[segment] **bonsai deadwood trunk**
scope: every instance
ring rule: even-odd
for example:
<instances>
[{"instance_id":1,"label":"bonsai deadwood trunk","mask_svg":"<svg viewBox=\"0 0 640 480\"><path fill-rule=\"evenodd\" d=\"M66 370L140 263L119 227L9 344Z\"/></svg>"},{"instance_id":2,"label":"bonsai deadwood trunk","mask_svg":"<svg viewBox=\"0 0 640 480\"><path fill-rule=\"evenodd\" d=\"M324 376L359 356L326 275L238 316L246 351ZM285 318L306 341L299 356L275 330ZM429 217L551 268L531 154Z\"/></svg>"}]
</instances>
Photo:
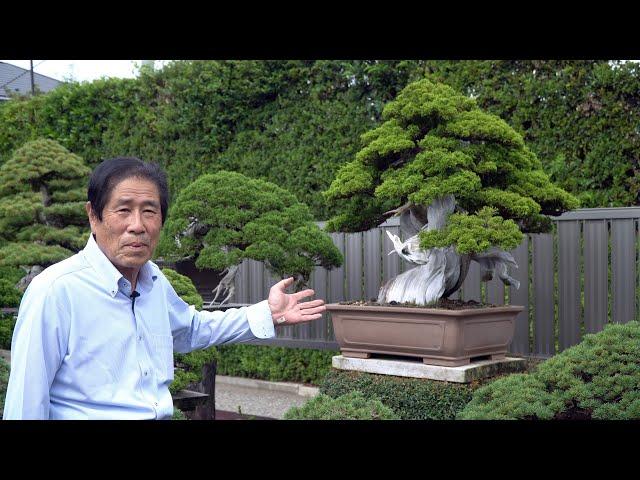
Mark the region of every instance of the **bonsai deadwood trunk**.
<instances>
[{"instance_id":1,"label":"bonsai deadwood trunk","mask_svg":"<svg viewBox=\"0 0 640 480\"><path fill-rule=\"evenodd\" d=\"M445 227L448 216L454 212L456 204L455 199L451 194L433 201L426 210L427 223L420 225L420 219L424 217L422 209L406 208L401 207L401 229L406 236L413 235L404 242L394 235L387 232L394 244L395 251L405 260L419 265L387 281L381 288L377 299L378 303L387 303L394 302L427 305L452 294L460 288L467 275L471 260L480 263L482 280L487 281L493 278L496 269L503 283L519 287L519 282L508 275L507 264L518 267L510 253L494 248L480 254L461 255L456 252L454 246L424 250L420 249L418 234L419 230L440 230Z\"/></svg>"}]
</instances>

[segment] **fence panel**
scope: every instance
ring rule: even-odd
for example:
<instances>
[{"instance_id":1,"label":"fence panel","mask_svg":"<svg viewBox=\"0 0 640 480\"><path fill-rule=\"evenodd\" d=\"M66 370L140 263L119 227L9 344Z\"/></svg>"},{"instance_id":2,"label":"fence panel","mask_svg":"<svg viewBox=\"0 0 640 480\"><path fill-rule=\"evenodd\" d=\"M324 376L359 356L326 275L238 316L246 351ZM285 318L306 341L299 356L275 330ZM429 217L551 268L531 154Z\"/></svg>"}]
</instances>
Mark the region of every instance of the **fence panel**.
<instances>
[{"instance_id":1,"label":"fence panel","mask_svg":"<svg viewBox=\"0 0 640 480\"><path fill-rule=\"evenodd\" d=\"M554 261L554 237L550 234L525 236L522 244L512 252L519 268L511 270L511 275L522 283L519 289L508 287L509 304L525 306L525 310L517 317L511 353L546 357L580 342L583 323L586 333L599 332L608 321L610 306L612 322L624 323L638 318L640 305L635 297L638 286L638 223L640 207L623 208L579 209L551 219L557 224L557 261ZM397 219L391 219L379 227L368 232L346 234L333 232L330 237L344 255L345 265L328 272L317 268L310 280L318 298L324 298L327 303L375 298L382 283L414 266L393 253L393 246L385 230L402 237ZM269 276L257 262L243 261L236 276L236 297L230 301L241 303L252 303L265 299L270 286L278 280ZM505 298L505 289L501 281L494 279L486 284L484 299L481 294L480 267L473 261L460 291L462 299L502 304ZM329 314L324 319L304 328L288 327L278 329L278 339L308 344L335 342Z\"/></svg>"},{"instance_id":2,"label":"fence panel","mask_svg":"<svg viewBox=\"0 0 640 480\"><path fill-rule=\"evenodd\" d=\"M511 276L520 281L519 288L509 287L509 304L523 306L524 310L516 316L515 325L514 337L510 347L510 351L516 354L525 355L530 354L529 327L529 238L526 234L522 243L512 253L519 268L511 270Z\"/></svg>"},{"instance_id":3,"label":"fence panel","mask_svg":"<svg viewBox=\"0 0 640 480\"><path fill-rule=\"evenodd\" d=\"M363 238L364 242L363 246L364 254L364 298L368 301L373 299L377 299L381 283L382 271L382 261L381 238L382 230L379 228L374 228L364 233Z\"/></svg>"},{"instance_id":4,"label":"fence panel","mask_svg":"<svg viewBox=\"0 0 640 480\"><path fill-rule=\"evenodd\" d=\"M584 224L584 275L585 329L586 333L595 333L601 330L607 321L608 313L608 228L606 220L586 220Z\"/></svg>"},{"instance_id":5,"label":"fence panel","mask_svg":"<svg viewBox=\"0 0 640 480\"><path fill-rule=\"evenodd\" d=\"M328 274L328 282L327 303L335 303L345 301L345 289L346 273L345 262L341 267L332 269ZM335 245L342 254L346 262L345 243L345 233L332 233L330 235ZM333 331L333 323L329 320L326 327L326 338L331 341L335 341L335 337Z\"/></svg>"},{"instance_id":6,"label":"fence panel","mask_svg":"<svg viewBox=\"0 0 640 480\"><path fill-rule=\"evenodd\" d=\"M612 321L618 323L626 323L634 319L636 308L635 286L636 282L636 233L635 220L631 219L617 220L611 220L611 259L612 281Z\"/></svg>"},{"instance_id":7,"label":"fence panel","mask_svg":"<svg viewBox=\"0 0 640 480\"><path fill-rule=\"evenodd\" d=\"M472 261L470 264L467 276L464 281L462 286L463 294L463 300L468 301L473 300L479 302L481 301L481 291L480 268L479 263Z\"/></svg>"},{"instance_id":8,"label":"fence panel","mask_svg":"<svg viewBox=\"0 0 640 480\"><path fill-rule=\"evenodd\" d=\"M310 286L315 291L315 295L311 298L304 299L305 301L309 301L313 299L322 299L326 302L328 290L328 274L326 269L318 267L314 269L314 270L310 278ZM308 333L307 339L320 340L328 340L328 323L330 322L329 315L326 311L321 319L313 321L308 324L307 323Z\"/></svg>"},{"instance_id":9,"label":"fence panel","mask_svg":"<svg viewBox=\"0 0 640 480\"><path fill-rule=\"evenodd\" d=\"M559 346L560 351L580 342L581 337L580 326L581 295L580 282L580 237L580 222L576 220L558 222L558 281L559 293L558 297Z\"/></svg>"},{"instance_id":10,"label":"fence panel","mask_svg":"<svg viewBox=\"0 0 640 480\"><path fill-rule=\"evenodd\" d=\"M363 247L363 233L351 233L345 235L346 254L345 258L347 281L347 285L346 298L351 301L359 300L363 299L363 291L362 287L363 281L363 271L362 267L363 255L362 247Z\"/></svg>"},{"instance_id":11,"label":"fence panel","mask_svg":"<svg viewBox=\"0 0 640 480\"><path fill-rule=\"evenodd\" d=\"M533 234L532 238L533 246L533 262L534 292L535 297L534 308L535 327L534 332L534 343L536 355L549 356L555 354L554 329L554 279L553 256L553 238L551 234Z\"/></svg>"},{"instance_id":12,"label":"fence panel","mask_svg":"<svg viewBox=\"0 0 640 480\"><path fill-rule=\"evenodd\" d=\"M487 282L486 293L486 301L491 304L496 305L504 305L505 288L503 283L495 273L493 279Z\"/></svg>"}]
</instances>

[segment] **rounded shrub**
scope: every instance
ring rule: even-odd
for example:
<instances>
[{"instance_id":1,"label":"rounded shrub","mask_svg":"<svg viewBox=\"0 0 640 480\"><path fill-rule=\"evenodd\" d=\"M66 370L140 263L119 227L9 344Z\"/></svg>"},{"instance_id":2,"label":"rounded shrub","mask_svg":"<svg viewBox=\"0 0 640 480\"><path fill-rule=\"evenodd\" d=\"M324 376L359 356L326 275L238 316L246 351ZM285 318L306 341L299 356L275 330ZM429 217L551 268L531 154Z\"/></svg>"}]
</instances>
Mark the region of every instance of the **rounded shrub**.
<instances>
[{"instance_id":1,"label":"rounded shrub","mask_svg":"<svg viewBox=\"0 0 640 480\"><path fill-rule=\"evenodd\" d=\"M300 407L294 407L288 410L284 416L284 420L400 420L399 416L377 399L366 399L360 391L354 391L348 394L343 395L335 399L327 395L321 394L313 398Z\"/></svg>"},{"instance_id":2,"label":"rounded shrub","mask_svg":"<svg viewBox=\"0 0 640 480\"><path fill-rule=\"evenodd\" d=\"M581 343L568 349L539 365L534 373L513 375L498 380L477 390L472 400L457 418L464 419L640 419L640 323L634 321L626 324L609 324L599 333L586 335Z\"/></svg>"},{"instance_id":3,"label":"rounded shrub","mask_svg":"<svg viewBox=\"0 0 640 480\"><path fill-rule=\"evenodd\" d=\"M203 300L201 296L198 292L193 282L190 278L175 271L169 268L163 268L161 270L176 292L188 305L193 305L198 309L202 309L203 304Z\"/></svg>"}]
</instances>

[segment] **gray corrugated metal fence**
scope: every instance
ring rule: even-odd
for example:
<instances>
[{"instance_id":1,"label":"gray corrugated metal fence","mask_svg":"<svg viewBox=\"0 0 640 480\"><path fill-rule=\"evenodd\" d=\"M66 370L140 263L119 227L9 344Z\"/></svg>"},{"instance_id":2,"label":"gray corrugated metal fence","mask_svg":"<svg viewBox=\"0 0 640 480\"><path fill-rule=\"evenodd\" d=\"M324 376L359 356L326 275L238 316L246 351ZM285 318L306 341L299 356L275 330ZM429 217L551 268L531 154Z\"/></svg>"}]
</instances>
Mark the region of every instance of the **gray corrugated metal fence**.
<instances>
[{"instance_id":1,"label":"gray corrugated metal fence","mask_svg":"<svg viewBox=\"0 0 640 480\"><path fill-rule=\"evenodd\" d=\"M527 235L521 245L512 252L519 266L510 273L521 282L520 290L506 287L497 279L482 284L478 264L472 262L467 278L455 298L480 300L494 304L522 304L526 309L518 316L511 353L545 358L579 342L586 333L599 332L607 322L625 323L639 318L636 296L639 287L637 267L639 207L622 208L581 209L552 218L555 226L553 233ZM331 234L334 243L343 252L345 259L343 267L328 272L320 267L316 269L310 281L311 288L328 303L350 300L376 298L380 284L412 266L394 254L386 255L394 248L384 230L400 235L398 219L392 219L379 227L366 232L349 234ZM277 340L270 341L274 345L337 349L329 314L311 324L279 329ZM260 262L246 261L241 265L236 284L236 303L254 303L266 298L271 285L278 280L268 274Z\"/></svg>"}]
</instances>

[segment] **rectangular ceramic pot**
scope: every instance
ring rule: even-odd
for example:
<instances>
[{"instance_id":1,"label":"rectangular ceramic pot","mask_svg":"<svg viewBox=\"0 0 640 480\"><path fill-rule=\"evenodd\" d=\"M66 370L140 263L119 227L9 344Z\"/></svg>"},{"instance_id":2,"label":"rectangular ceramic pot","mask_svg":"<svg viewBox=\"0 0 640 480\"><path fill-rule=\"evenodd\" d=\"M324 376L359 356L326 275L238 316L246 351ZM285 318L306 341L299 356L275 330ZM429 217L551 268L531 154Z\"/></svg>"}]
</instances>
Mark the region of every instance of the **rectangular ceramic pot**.
<instances>
[{"instance_id":1,"label":"rectangular ceramic pot","mask_svg":"<svg viewBox=\"0 0 640 480\"><path fill-rule=\"evenodd\" d=\"M347 357L368 358L373 354L382 354L423 358L423 363L446 366L458 366L468 364L475 360L504 358L514 334L516 317L525 308L521 306L505 306L459 310L405 307L343 305L334 303L326 306L331 315L336 339L340 346L342 354Z\"/></svg>"}]
</instances>

